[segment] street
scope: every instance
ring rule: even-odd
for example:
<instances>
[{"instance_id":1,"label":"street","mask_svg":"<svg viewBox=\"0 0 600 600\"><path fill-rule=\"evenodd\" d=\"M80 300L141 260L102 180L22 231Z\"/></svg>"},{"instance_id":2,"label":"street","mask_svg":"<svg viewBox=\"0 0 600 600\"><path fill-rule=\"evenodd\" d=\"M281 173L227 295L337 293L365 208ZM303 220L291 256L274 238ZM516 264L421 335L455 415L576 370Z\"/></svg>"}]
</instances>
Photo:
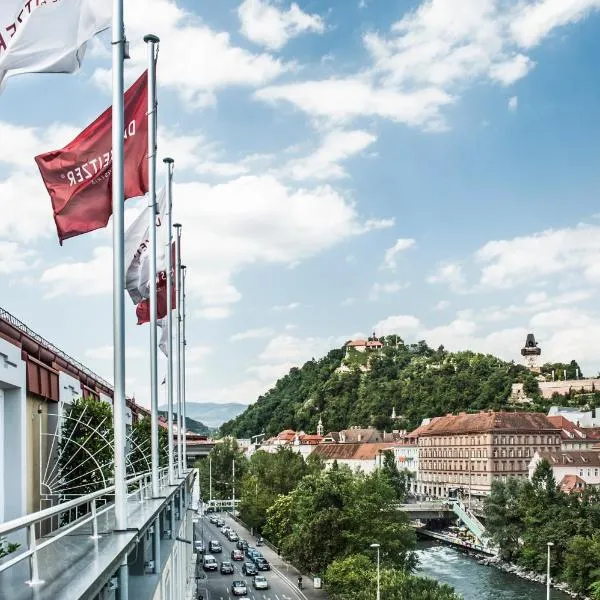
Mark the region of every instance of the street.
<instances>
[{"instance_id":1,"label":"street","mask_svg":"<svg viewBox=\"0 0 600 600\"><path fill-rule=\"evenodd\" d=\"M269 590L255 590L252 585L253 577L244 575L242 571L242 565L251 559L245 557L244 561L232 561L230 552L236 548L235 542L230 542L217 526L209 522L208 516L204 515L194 526L194 539L202 539L205 545L206 553L214 555L220 567L222 561L231 561L235 569L232 575L221 575L219 571L213 572L205 572L200 564L197 568L196 576L203 578L198 580L198 590L205 600L236 600L230 588L234 580L242 580L246 582L248 591L245 597L254 600L312 600L313 598L324 597L323 590L312 590L312 581L304 577L304 588L301 592L297 587L298 572L280 559L277 554L264 544L258 548L271 565L271 570L259 573L267 578L269 585ZM239 534L241 539L246 539L251 547L256 546L256 539L238 523L223 512L217 515L224 519L226 524ZM215 554L208 551L209 540L217 540L222 544L223 552Z\"/></svg>"}]
</instances>

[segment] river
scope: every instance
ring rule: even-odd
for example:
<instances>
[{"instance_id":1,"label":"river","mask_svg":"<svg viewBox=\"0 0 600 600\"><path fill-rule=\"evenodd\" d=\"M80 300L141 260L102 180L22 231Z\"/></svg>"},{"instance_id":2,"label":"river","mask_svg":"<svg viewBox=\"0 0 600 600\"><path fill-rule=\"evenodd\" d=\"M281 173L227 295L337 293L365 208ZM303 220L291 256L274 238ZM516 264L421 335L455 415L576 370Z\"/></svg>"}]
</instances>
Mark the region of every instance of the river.
<instances>
[{"instance_id":1,"label":"river","mask_svg":"<svg viewBox=\"0 0 600 600\"><path fill-rule=\"evenodd\" d=\"M449 547L441 546L428 542L420 542L417 551L420 562L420 574L430 577L442 583L447 583L463 596L464 600L546 600L546 589L544 585L522 579L514 575L506 573L495 568L481 565L474 559L459 551ZM571 600L569 596L552 588L551 600Z\"/></svg>"}]
</instances>

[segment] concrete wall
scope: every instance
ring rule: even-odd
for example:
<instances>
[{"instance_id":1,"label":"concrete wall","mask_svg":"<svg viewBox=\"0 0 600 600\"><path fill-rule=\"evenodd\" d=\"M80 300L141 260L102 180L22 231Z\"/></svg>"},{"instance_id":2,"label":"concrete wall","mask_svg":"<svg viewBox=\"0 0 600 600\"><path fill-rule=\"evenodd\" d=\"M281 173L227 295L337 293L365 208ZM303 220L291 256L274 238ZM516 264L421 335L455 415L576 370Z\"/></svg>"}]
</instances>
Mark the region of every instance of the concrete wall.
<instances>
[{"instance_id":1,"label":"concrete wall","mask_svg":"<svg viewBox=\"0 0 600 600\"><path fill-rule=\"evenodd\" d=\"M26 412L25 408L26 372L25 364L21 359L20 349L7 341L0 339L0 412L0 462L2 466L0 473L0 521L5 521L19 517L26 513L27 505L27 483Z\"/></svg>"},{"instance_id":2,"label":"concrete wall","mask_svg":"<svg viewBox=\"0 0 600 600\"><path fill-rule=\"evenodd\" d=\"M589 379L561 380L557 381L543 382L539 383L540 392L544 398L551 398L554 393L564 395L568 394L572 389L575 392L587 392L600 391L600 379L594 378Z\"/></svg>"}]
</instances>

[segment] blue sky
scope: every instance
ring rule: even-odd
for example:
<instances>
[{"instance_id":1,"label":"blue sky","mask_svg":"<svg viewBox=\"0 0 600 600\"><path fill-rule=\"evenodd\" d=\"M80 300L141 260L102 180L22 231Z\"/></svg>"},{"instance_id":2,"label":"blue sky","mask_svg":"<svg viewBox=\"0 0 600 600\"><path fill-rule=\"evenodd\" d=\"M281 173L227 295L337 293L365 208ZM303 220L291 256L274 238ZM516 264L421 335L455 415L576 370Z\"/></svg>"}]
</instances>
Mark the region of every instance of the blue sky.
<instances>
[{"instance_id":1,"label":"blue sky","mask_svg":"<svg viewBox=\"0 0 600 600\"><path fill-rule=\"evenodd\" d=\"M252 401L290 368L358 334L399 332L408 342L425 338L431 345L485 351L516 361L527 331L537 334L545 360L578 360L588 376L600 371L600 316L596 299L600 282L600 227L597 200L600 183L600 95L596 58L600 51L600 0L462 0L459 5L445 1L349 0L234 0L220 1L126 0L126 23L133 54L126 71L129 82L145 68L144 33L153 32L162 38L159 58L160 154L176 160L175 215L184 225L184 259L189 267L189 401ZM83 69L75 75L34 75L11 78L0 99L0 272L3 276L2 306L69 353L111 380L110 229L57 244L48 198L31 159L37 153L61 147L110 103L110 60L107 34L90 43ZM135 326L134 306L129 306L127 389L148 405L148 329ZM128 202L128 220L141 208Z\"/></svg>"}]
</instances>

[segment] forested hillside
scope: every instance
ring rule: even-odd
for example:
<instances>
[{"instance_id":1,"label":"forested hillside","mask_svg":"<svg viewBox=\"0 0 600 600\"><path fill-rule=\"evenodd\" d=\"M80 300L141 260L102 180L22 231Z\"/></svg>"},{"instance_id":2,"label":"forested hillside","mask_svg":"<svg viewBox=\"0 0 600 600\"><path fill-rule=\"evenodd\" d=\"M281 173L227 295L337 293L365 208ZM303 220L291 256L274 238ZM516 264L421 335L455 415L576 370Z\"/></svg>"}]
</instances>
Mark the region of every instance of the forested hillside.
<instances>
[{"instance_id":1,"label":"forested hillside","mask_svg":"<svg viewBox=\"0 0 600 600\"><path fill-rule=\"evenodd\" d=\"M245 437L261 433L271 436L286 428L314 432L321 415L326 431L336 431L353 425L372 426L386 430L416 427L423 418L459 411L472 411L484 409L503 409L510 406L511 383L524 381L526 393L535 400L531 405L519 405L516 409L543 410L550 404L541 400L536 379L525 367L487 355L470 352L448 352L441 346L435 351L423 341L406 345L397 335L380 338L384 343L383 350L362 353L350 348L346 359L346 348L332 350L324 358L309 361L300 368L294 368L243 413L221 427L221 434ZM552 366L572 370L578 365L573 360L570 365ZM394 422L391 418L392 408L402 417Z\"/></svg>"}]
</instances>

